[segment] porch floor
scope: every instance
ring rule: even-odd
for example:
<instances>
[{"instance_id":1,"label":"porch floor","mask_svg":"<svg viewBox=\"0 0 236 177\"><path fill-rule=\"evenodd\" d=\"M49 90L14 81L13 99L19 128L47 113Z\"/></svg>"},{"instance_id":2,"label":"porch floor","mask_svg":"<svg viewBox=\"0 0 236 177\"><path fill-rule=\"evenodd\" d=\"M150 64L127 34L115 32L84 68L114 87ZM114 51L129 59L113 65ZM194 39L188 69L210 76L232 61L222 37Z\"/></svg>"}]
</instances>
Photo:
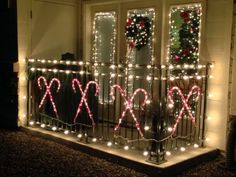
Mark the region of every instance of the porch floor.
<instances>
[{"instance_id":1,"label":"porch floor","mask_svg":"<svg viewBox=\"0 0 236 177\"><path fill-rule=\"evenodd\" d=\"M40 128L34 127L26 127L26 129L32 131L38 135L48 139L52 139L57 141L58 143L67 145L75 149L78 149L92 155L114 162L134 169L138 171L147 173L152 176L154 174L164 175L168 172L168 175L178 173L183 170L192 166L196 165L201 162L205 160L209 160L217 156L219 153L218 149L208 147L204 148L199 148L189 147L185 149L187 150L183 152L177 151L175 152L171 151L172 155L166 157L166 162L159 164L151 163L147 161L148 157L143 156L142 152L135 150L125 150L122 148L113 147L109 147L105 144L99 143L86 143L83 141L78 141L78 138L71 136L62 134L64 133L55 132Z\"/></svg>"}]
</instances>

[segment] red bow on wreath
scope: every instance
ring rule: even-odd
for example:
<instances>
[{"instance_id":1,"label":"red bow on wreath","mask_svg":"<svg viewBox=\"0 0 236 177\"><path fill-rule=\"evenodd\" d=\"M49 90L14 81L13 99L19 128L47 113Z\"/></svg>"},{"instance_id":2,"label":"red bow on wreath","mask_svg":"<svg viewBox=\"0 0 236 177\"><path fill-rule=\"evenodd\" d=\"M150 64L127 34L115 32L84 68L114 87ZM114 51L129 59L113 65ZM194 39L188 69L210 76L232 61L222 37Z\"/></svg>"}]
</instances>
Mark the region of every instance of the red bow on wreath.
<instances>
[{"instance_id":1,"label":"red bow on wreath","mask_svg":"<svg viewBox=\"0 0 236 177\"><path fill-rule=\"evenodd\" d=\"M180 15L182 19L186 22L187 22L191 19L190 18L189 12L188 12L184 11L186 12L181 12Z\"/></svg>"}]
</instances>

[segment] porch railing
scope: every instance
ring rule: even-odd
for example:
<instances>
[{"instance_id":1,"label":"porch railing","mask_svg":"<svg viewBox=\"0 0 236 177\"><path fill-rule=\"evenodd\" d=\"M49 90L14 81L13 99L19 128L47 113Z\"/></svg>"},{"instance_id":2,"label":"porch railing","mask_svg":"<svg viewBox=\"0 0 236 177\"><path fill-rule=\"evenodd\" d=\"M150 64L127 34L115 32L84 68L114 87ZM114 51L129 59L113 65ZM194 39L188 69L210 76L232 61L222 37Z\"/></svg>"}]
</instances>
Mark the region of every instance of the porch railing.
<instances>
[{"instance_id":1,"label":"porch railing","mask_svg":"<svg viewBox=\"0 0 236 177\"><path fill-rule=\"evenodd\" d=\"M145 65L94 63L74 61L68 61L28 59L28 109L29 125L34 125L54 131L58 131L73 136L77 136L80 141L91 142L99 141L109 145L114 144L126 148L131 147L147 154L150 162L161 163L165 161L165 156L173 150L177 149L183 150L190 145L199 146L204 146L205 116L206 109L207 83L210 64L204 65L185 65L181 66L165 65Z\"/></svg>"}]
</instances>

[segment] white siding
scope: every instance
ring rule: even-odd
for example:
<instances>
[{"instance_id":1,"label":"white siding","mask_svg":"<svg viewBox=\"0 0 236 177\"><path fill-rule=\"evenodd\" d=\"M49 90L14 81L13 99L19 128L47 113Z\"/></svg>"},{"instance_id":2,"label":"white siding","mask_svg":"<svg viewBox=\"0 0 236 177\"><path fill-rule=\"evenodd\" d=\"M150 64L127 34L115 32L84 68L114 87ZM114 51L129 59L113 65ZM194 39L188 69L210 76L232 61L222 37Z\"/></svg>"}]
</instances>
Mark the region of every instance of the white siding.
<instances>
[{"instance_id":1,"label":"white siding","mask_svg":"<svg viewBox=\"0 0 236 177\"><path fill-rule=\"evenodd\" d=\"M205 37L205 41L203 41L205 44L203 49L204 51L204 56L206 59L214 62L214 67L211 73L214 78L210 80L209 85L209 91L212 95L212 97L208 99L207 111L207 115L211 117L211 119L207 121L206 136L209 141L207 141L207 145L225 150L226 134L228 115L228 95L229 87L228 89L229 75L230 49L231 41L231 29L232 25L233 5L233 0L208 0L207 4Z\"/></svg>"}]
</instances>

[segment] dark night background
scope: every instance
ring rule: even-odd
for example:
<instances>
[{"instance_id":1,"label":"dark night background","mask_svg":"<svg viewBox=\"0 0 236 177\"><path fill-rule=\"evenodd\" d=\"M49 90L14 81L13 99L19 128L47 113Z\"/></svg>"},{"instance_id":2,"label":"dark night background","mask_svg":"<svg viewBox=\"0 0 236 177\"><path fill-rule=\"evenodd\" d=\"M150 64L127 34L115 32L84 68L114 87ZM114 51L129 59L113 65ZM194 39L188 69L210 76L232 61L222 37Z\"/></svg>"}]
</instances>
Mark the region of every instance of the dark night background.
<instances>
[{"instance_id":1,"label":"dark night background","mask_svg":"<svg viewBox=\"0 0 236 177\"><path fill-rule=\"evenodd\" d=\"M17 116L18 112L17 97L17 73L13 71L13 63L18 61L18 57L17 34L17 15L16 0L0 0L0 16L2 25L1 26L1 38L0 61L0 127L11 128L17 128Z\"/></svg>"}]
</instances>

